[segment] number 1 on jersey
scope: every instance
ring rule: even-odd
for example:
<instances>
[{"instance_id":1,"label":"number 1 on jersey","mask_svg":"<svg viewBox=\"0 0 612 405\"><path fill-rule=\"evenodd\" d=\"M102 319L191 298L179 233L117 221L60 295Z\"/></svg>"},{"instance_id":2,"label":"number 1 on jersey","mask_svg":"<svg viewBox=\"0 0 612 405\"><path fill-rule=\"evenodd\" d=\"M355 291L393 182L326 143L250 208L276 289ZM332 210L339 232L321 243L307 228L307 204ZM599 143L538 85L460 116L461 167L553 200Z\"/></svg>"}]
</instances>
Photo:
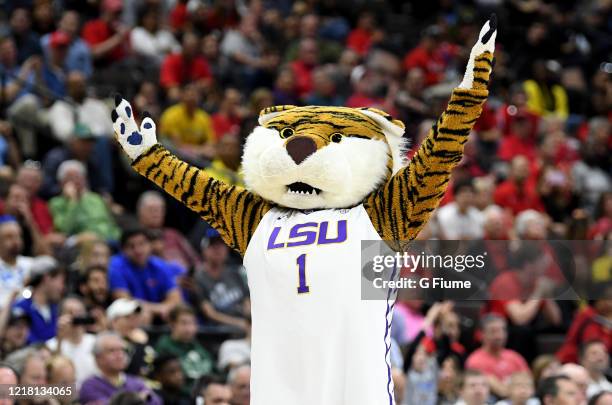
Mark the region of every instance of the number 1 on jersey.
<instances>
[{"instance_id":1,"label":"number 1 on jersey","mask_svg":"<svg viewBox=\"0 0 612 405\"><path fill-rule=\"evenodd\" d=\"M298 294L309 293L309 287L306 283L306 275L305 266L306 258L306 254L303 254L298 257L296 261L298 265L299 277L299 285L297 289Z\"/></svg>"}]
</instances>

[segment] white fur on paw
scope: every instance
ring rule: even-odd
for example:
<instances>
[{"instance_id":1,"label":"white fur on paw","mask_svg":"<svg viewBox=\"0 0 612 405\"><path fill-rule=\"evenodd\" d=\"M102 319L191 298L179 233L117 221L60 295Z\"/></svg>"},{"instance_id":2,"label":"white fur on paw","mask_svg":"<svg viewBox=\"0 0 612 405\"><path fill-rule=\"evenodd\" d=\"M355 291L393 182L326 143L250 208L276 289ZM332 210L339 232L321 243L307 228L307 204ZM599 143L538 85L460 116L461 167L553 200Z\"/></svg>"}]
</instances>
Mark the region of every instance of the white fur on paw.
<instances>
[{"instance_id":1,"label":"white fur on paw","mask_svg":"<svg viewBox=\"0 0 612 405\"><path fill-rule=\"evenodd\" d=\"M487 51L491 53L494 53L497 28L484 44L483 39L490 29L490 21L487 21L481 29L476 44L472 47L463 80L457 87L467 89L471 89L473 85L473 80L475 61L476 57Z\"/></svg>"},{"instance_id":2,"label":"white fur on paw","mask_svg":"<svg viewBox=\"0 0 612 405\"><path fill-rule=\"evenodd\" d=\"M157 143L155 131L155 124L151 118L144 118L141 129L137 127L132 108L128 101L122 98L121 101L114 110L113 119L114 117L113 127L119 142L128 156L133 160Z\"/></svg>"}]
</instances>

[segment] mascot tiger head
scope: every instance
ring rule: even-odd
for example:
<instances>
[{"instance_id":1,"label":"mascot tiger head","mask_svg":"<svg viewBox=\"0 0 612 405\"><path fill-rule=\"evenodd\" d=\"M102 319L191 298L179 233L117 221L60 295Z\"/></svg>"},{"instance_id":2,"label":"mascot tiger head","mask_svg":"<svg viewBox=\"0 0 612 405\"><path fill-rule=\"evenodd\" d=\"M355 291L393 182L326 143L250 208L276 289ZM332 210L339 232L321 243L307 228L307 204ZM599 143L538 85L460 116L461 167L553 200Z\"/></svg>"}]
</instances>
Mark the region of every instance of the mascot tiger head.
<instances>
[{"instance_id":1,"label":"mascot tiger head","mask_svg":"<svg viewBox=\"0 0 612 405\"><path fill-rule=\"evenodd\" d=\"M247 188L266 199L285 207L299 209L344 208L356 205L405 165L405 143L403 123L380 110L369 108L328 107L310 106L304 107L278 106L264 109L260 114L259 125L247 138L242 160L245 181Z\"/></svg>"}]
</instances>

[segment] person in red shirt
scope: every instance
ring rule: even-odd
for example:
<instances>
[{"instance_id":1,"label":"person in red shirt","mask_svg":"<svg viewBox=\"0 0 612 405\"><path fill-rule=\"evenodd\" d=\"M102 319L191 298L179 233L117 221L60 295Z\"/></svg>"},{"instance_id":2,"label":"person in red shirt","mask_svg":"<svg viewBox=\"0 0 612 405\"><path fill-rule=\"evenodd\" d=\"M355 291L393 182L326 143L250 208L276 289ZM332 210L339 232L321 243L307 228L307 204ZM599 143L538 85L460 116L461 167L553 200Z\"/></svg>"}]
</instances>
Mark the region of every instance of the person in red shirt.
<instances>
[{"instance_id":1,"label":"person in red shirt","mask_svg":"<svg viewBox=\"0 0 612 405\"><path fill-rule=\"evenodd\" d=\"M497 154L499 158L505 161L509 161L519 154L525 156L531 161L535 160L537 156L537 150L535 137L533 135L532 137L533 131L532 123L526 115L522 114L517 114L512 121L510 128L510 132L505 134L501 141Z\"/></svg>"},{"instance_id":2,"label":"person in red shirt","mask_svg":"<svg viewBox=\"0 0 612 405\"><path fill-rule=\"evenodd\" d=\"M446 69L451 61L456 55L458 51L457 47L443 42L441 38L442 31L439 27L434 25L427 28L424 32L421 40L418 45L407 54L404 59L404 67L406 71L416 67L423 69L426 75L426 84L429 86L439 83L443 80Z\"/></svg>"},{"instance_id":3,"label":"person in red shirt","mask_svg":"<svg viewBox=\"0 0 612 405\"><path fill-rule=\"evenodd\" d=\"M497 186L493 197L496 204L504 208L508 208L515 215L525 210L532 209L539 211L543 211L543 206L536 188L537 183L534 178L530 176L529 160L523 154L512 158L510 173L508 179Z\"/></svg>"},{"instance_id":4,"label":"person in red shirt","mask_svg":"<svg viewBox=\"0 0 612 405\"><path fill-rule=\"evenodd\" d=\"M481 324L482 334L483 338L481 347L473 352L467 359L465 365L465 369L471 369L480 371L486 376L489 382L492 392L499 397L503 397L507 396L509 387L508 380L511 375L517 372L529 372L529 366L523 357L518 353L512 350L505 348L508 338L507 327L505 319L495 314L489 314L482 319Z\"/></svg>"},{"instance_id":5,"label":"person in red shirt","mask_svg":"<svg viewBox=\"0 0 612 405\"><path fill-rule=\"evenodd\" d=\"M178 102L181 97L181 87L188 83L194 82L202 90L206 90L210 85L212 81L212 77L207 60L198 52L199 44L199 38L194 32L187 32L183 35L181 52L168 55L162 63L160 71L160 84L166 90L168 98L172 102Z\"/></svg>"},{"instance_id":6,"label":"person in red shirt","mask_svg":"<svg viewBox=\"0 0 612 405\"><path fill-rule=\"evenodd\" d=\"M220 140L224 135L229 134L237 135L240 130L240 126L244 117L248 114L248 110L241 106L242 98L241 94L236 88L227 88L224 93L224 95L219 107L219 110L211 116L211 117L216 139Z\"/></svg>"},{"instance_id":7,"label":"person in red shirt","mask_svg":"<svg viewBox=\"0 0 612 405\"><path fill-rule=\"evenodd\" d=\"M505 271L498 275L493 281L489 289L489 300L485 308L485 313L493 313L508 319L511 338L511 347L518 351L531 361L536 355L536 344L533 331L537 328L543 329L544 324L556 326L560 325L562 320L561 311L556 302L547 298L551 297L556 286L555 281L545 276L550 264L550 256L542 253L544 249L541 243L530 241L521 243L521 245L511 258L514 269Z\"/></svg>"},{"instance_id":8,"label":"person in red shirt","mask_svg":"<svg viewBox=\"0 0 612 405\"><path fill-rule=\"evenodd\" d=\"M374 14L368 10L360 14L358 20L356 28L351 31L347 37L346 46L354 51L361 56L365 56L373 44L382 40L384 33L376 27L376 19Z\"/></svg>"},{"instance_id":9,"label":"person in red shirt","mask_svg":"<svg viewBox=\"0 0 612 405\"><path fill-rule=\"evenodd\" d=\"M511 127L514 121L518 117L525 118L531 123L529 138L534 139L536 138L540 123L541 117L527 109L527 95L521 83L511 86L510 93L510 99L508 103L501 106L497 111L497 120L503 135L506 136L511 132Z\"/></svg>"},{"instance_id":10,"label":"person in red shirt","mask_svg":"<svg viewBox=\"0 0 612 405\"><path fill-rule=\"evenodd\" d=\"M577 362L580 347L587 342L596 341L600 341L605 344L609 352L612 350L612 329L610 326L612 323L612 284L608 283L597 289L600 291L594 292L595 300L588 306L579 311L575 317L566 335L566 339L556 354L557 359L563 363Z\"/></svg>"},{"instance_id":11,"label":"person in red shirt","mask_svg":"<svg viewBox=\"0 0 612 405\"><path fill-rule=\"evenodd\" d=\"M41 170L40 163L31 161L26 161L18 170L16 178L16 183L23 187L27 191L30 201L30 207L33 218L42 234L46 235L53 231L53 221L46 201L37 196L43 182L43 174Z\"/></svg>"},{"instance_id":12,"label":"person in red shirt","mask_svg":"<svg viewBox=\"0 0 612 405\"><path fill-rule=\"evenodd\" d=\"M82 32L82 38L90 47L94 64L98 67L105 67L113 63L124 59L129 53L129 37L130 29L121 22L121 16L123 9L123 0L103 0L101 7L101 14L100 18L87 22L84 26Z\"/></svg>"},{"instance_id":13,"label":"person in red shirt","mask_svg":"<svg viewBox=\"0 0 612 405\"><path fill-rule=\"evenodd\" d=\"M307 38L300 41L298 58L290 64L292 70L296 79L296 88L299 98L303 99L310 94L313 88L312 74L318 62L318 43L313 39Z\"/></svg>"}]
</instances>

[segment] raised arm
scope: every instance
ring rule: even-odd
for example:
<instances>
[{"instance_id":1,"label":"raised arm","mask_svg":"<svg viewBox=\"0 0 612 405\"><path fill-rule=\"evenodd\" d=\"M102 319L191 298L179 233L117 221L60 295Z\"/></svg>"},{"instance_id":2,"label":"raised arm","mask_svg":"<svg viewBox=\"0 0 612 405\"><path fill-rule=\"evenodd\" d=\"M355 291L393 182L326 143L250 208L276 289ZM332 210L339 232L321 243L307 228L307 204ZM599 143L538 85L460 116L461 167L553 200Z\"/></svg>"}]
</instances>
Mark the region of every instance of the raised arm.
<instances>
[{"instance_id":1,"label":"raised arm","mask_svg":"<svg viewBox=\"0 0 612 405\"><path fill-rule=\"evenodd\" d=\"M487 87L492 68L494 47L496 32L496 19L494 14L481 30L477 44L472 49L464 78L460 85L454 90L446 109L432 127L428 135L408 165L400 170L385 184L366 198L364 205L378 234L385 240L405 241L414 239L437 207L446 190L453 169L462 159L463 147L474 124L481 114L482 106L488 95Z\"/></svg>"},{"instance_id":2,"label":"raised arm","mask_svg":"<svg viewBox=\"0 0 612 405\"><path fill-rule=\"evenodd\" d=\"M271 207L269 203L260 197L240 187L228 185L212 178L203 170L182 161L172 154L157 142L155 124L149 115L145 112L140 129L137 127L130 104L119 96L115 96L116 107L112 114L113 125L117 139L126 153L132 160L132 167L140 174L153 182L169 194L197 213L214 228L219 232L226 244L244 255L249 241L262 217Z\"/></svg>"}]
</instances>

